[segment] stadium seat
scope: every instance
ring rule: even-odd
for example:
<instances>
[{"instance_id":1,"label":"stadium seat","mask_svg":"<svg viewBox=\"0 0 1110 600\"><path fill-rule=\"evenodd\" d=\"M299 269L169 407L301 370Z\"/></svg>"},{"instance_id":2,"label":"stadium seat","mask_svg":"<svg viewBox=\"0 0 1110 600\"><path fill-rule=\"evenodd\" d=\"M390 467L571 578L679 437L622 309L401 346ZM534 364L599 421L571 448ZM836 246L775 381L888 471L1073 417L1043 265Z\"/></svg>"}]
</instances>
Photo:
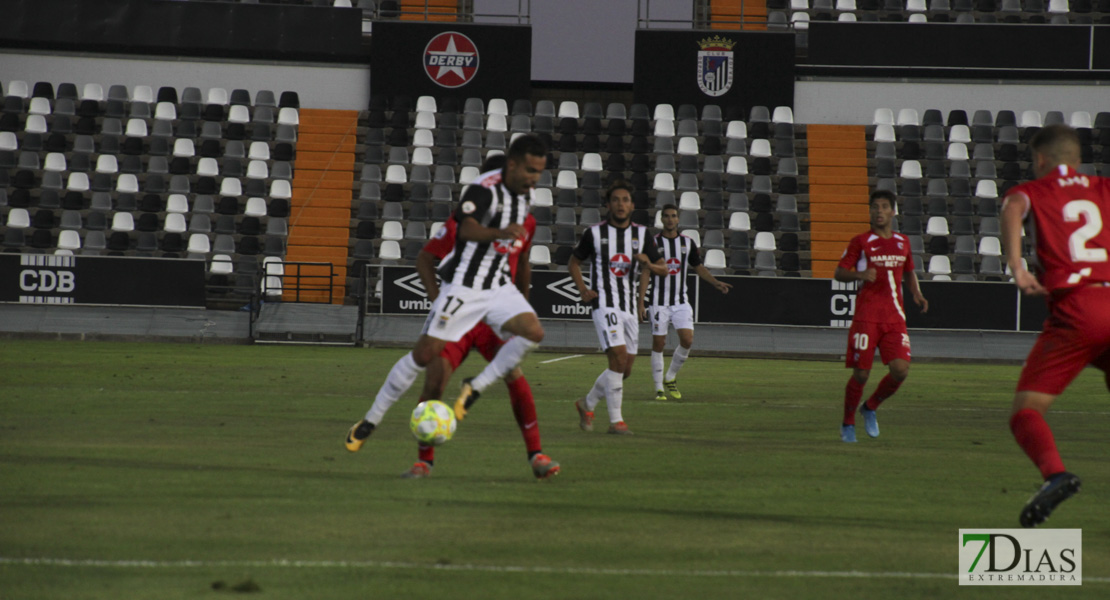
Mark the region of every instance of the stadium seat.
<instances>
[{"instance_id":1,"label":"stadium seat","mask_svg":"<svg viewBox=\"0 0 1110 600\"><path fill-rule=\"evenodd\" d=\"M949 230L947 218L940 216L933 216L928 218L925 234L932 236L945 236L949 235Z\"/></svg>"},{"instance_id":2,"label":"stadium seat","mask_svg":"<svg viewBox=\"0 0 1110 600\"><path fill-rule=\"evenodd\" d=\"M734 212L730 215L729 222L729 229L732 231L738 231L747 232L751 230L750 216L745 212Z\"/></svg>"},{"instance_id":3,"label":"stadium seat","mask_svg":"<svg viewBox=\"0 0 1110 600\"><path fill-rule=\"evenodd\" d=\"M930 257L927 272L933 275L948 275L952 273L951 264L948 255L935 255Z\"/></svg>"}]
</instances>

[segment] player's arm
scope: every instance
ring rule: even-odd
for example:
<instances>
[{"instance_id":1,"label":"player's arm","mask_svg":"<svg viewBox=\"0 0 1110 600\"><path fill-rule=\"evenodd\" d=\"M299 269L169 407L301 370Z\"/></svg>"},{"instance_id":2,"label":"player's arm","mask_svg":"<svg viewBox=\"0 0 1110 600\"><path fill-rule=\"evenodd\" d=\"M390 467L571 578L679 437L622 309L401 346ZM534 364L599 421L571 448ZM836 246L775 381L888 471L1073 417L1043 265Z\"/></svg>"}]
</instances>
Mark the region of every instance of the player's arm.
<instances>
[{"instance_id":1,"label":"player's arm","mask_svg":"<svg viewBox=\"0 0 1110 600\"><path fill-rule=\"evenodd\" d=\"M578 244L574 249L568 263L568 272L571 276L579 292L582 303L588 304L598 297L597 292L587 287L584 281L580 265L582 261L593 255L592 236L592 229L587 229L583 234Z\"/></svg>"},{"instance_id":2,"label":"player's arm","mask_svg":"<svg viewBox=\"0 0 1110 600\"><path fill-rule=\"evenodd\" d=\"M482 243L492 242L499 239L522 239L526 234L525 229L521 225L513 223L502 229L487 227L480 224L476 218L467 215L459 222L458 237L464 241L472 241Z\"/></svg>"},{"instance_id":3,"label":"player's arm","mask_svg":"<svg viewBox=\"0 0 1110 600\"><path fill-rule=\"evenodd\" d=\"M652 237L648 236L644 242L643 252L636 254L634 258L642 265L645 270L649 270L653 274L660 276L667 276L669 272L666 266L663 258L656 247Z\"/></svg>"},{"instance_id":4,"label":"player's arm","mask_svg":"<svg viewBox=\"0 0 1110 600\"><path fill-rule=\"evenodd\" d=\"M535 218L529 214L525 220L524 225L527 235L520 251L516 253L517 266L516 277L514 283L527 301L530 295L532 268L530 261L530 253L534 239L536 224Z\"/></svg>"},{"instance_id":5,"label":"player's arm","mask_svg":"<svg viewBox=\"0 0 1110 600\"><path fill-rule=\"evenodd\" d=\"M503 229L483 226L479 220L489 210L493 200L492 192L485 187L472 185L467 187L463 194L458 208L453 217L458 224L457 237L463 241L485 243L508 238L523 239L526 234L525 228L521 225L513 223Z\"/></svg>"},{"instance_id":6,"label":"player's arm","mask_svg":"<svg viewBox=\"0 0 1110 600\"><path fill-rule=\"evenodd\" d=\"M644 272L648 272L660 276L665 276L668 274L668 270L662 258L660 258L653 262L650 259L647 254L641 253L636 255L636 260L640 262L643 267Z\"/></svg>"},{"instance_id":7,"label":"player's arm","mask_svg":"<svg viewBox=\"0 0 1110 600\"><path fill-rule=\"evenodd\" d=\"M581 260L573 253L568 262L568 272L573 280L578 290L582 303L587 304L595 300L598 296L597 292L587 287L584 281L580 266Z\"/></svg>"},{"instance_id":8,"label":"player's arm","mask_svg":"<svg viewBox=\"0 0 1110 600\"><path fill-rule=\"evenodd\" d=\"M841 282L863 281L868 282L872 282L876 280L876 270L872 267L863 271L859 271L854 269L847 269L843 267L837 266L834 275L834 279Z\"/></svg>"},{"instance_id":9,"label":"player's arm","mask_svg":"<svg viewBox=\"0 0 1110 600\"><path fill-rule=\"evenodd\" d=\"M834 272L834 279L841 282L852 282L857 281L874 282L878 276L875 268L871 267L861 271L854 267L862 253L862 246L859 241L859 238L853 238L837 266Z\"/></svg>"},{"instance_id":10,"label":"player's arm","mask_svg":"<svg viewBox=\"0 0 1110 600\"><path fill-rule=\"evenodd\" d=\"M527 301L529 298L532 269L529 259L525 256L526 252L521 252L516 256L517 264L516 278L514 283Z\"/></svg>"},{"instance_id":11,"label":"player's arm","mask_svg":"<svg viewBox=\"0 0 1110 600\"><path fill-rule=\"evenodd\" d=\"M912 266L912 262L906 262L910 267L906 273L912 297L915 303L920 309L922 313L927 313L929 304L927 299L923 295L920 288L919 281Z\"/></svg>"},{"instance_id":12,"label":"player's arm","mask_svg":"<svg viewBox=\"0 0 1110 600\"><path fill-rule=\"evenodd\" d=\"M710 271L706 268L704 264L699 264L694 268L697 274L721 293L726 295L733 285L722 282L714 277Z\"/></svg>"},{"instance_id":13,"label":"player's arm","mask_svg":"<svg viewBox=\"0 0 1110 600\"><path fill-rule=\"evenodd\" d=\"M642 269L640 273L639 281L638 300L638 314L641 322L645 322L648 320L645 302L646 300L646 292L649 285L649 279L650 275L648 270Z\"/></svg>"},{"instance_id":14,"label":"player's arm","mask_svg":"<svg viewBox=\"0 0 1110 600\"><path fill-rule=\"evenodd\" d=\"M1015 285L1024 293L1030 295L1042 295L1048 293L1033 274L1023 267L1021 241L1022 224L1027 210L1029 199L1023 194L1010 194L1004 200L1001 215L1002 246L1007 263L1014 278Z\"/></svg>"},{"instance_id":15,"label":"player's arm","mask_svg":"<svg viewBox=\"0 0 1110 600\"><path fill-rule=\"evenodd\" d=\"M418 254L415 265L420 279L427 294L429 300L433 301L438 297L439 291L438 280L436 274L436 267L438 263L438 257L423 249Z\"/></svg>"}]
</instances>

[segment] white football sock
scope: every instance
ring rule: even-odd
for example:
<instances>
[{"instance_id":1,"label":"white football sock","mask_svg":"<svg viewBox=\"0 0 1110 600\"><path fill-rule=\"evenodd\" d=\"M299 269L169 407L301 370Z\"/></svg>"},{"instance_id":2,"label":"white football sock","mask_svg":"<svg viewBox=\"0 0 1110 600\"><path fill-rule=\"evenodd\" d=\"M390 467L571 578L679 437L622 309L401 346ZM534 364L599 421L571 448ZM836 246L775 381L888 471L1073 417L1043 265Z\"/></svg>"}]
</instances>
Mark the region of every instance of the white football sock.
<instances>
[{"instance_id":1,"label":"white football sock","mask_svg":"<svg viewBox=\"0 0 1110 600\"><path fill-rule=\"evenodd\" d=\"M673 381L689 355L689 349L686 348L679 345L675 350L668 370L666 376L666 381Z\"/></svg>"},{"instance_id":2,"label":"white football sock","mask_svg":"<svg viewBox=\"0 0 1110 600\"><path fill-rule=\"evenodd\" d=\"M615 423L623 421L621 409L623 397L623 374L615 371L607 370L603 375L607 378L606 400L609 417L611 423Z\"/></svg>"},{"instance_id":3,"label":"white football sock","mask_svg":"<svg viewBox=\"0 0 1110 600\"><path fill-rule=\"evenodd\" d=\"M372 405L365 417L366 420L377 425L389 409L412 385L423 370L425 369L415 364L411 351L395 363L378 392Z\"/></svg>"},{"instance_id":4,"label":"white football sock","mask_svg":"<svg viewBox=\"0 0 1110 600\"><path fill-rule=\"evenodd\" d=\"M657 391L661 391L664 390L663 382L664 362L664 356L662 352L653 352L651 354L652 377Z\"/></svg>"},{"instance_id":5,"label":"white football sock","mask_svg":"<svg viewBox=\"0 0 1110 600\"><path fill-rule=\"evenodd\" d=\"M514 336L502 346L493 359L482 372L472 379L471 385L476 391L480 392L501 379L520 364L528 353L537 347L537 343L521 336Z\"/></svg>"},{"instance_id":6,"label":"white football sock","mask_svg":"<svg viewBox=\"0 0 1110 600\"><path fill-rule=\"evenodd\" d=\"M600 401L606 394L606 389L608 385L608 380L607 375L610 371L606 370L599 375L591 389L585 397L585 405L587 410L592 412Z\"/></svg>"}]
</instances>

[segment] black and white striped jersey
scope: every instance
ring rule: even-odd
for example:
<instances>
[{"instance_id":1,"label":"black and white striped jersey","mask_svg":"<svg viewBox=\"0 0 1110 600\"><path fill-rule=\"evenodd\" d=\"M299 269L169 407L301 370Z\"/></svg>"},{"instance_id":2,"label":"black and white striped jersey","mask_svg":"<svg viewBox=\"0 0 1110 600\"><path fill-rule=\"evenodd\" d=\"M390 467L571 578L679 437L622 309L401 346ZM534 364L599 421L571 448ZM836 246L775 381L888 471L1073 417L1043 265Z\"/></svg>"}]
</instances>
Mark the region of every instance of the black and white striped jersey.
<instances>
[{"instance_id":1,"label":"black and white striped jersey","mask_svg":"<svg viewBox=\"0 0 1110 600\"><path fill-rule=\"evenodd\" d=\"M672 306L689 303L687 292L687 278L689 268L701 265L702 261L696 244L693 239L681 234L669 239L659 232L653 239L668 268L668 275L664 276L651 275L652 286L651 301L652 306Z\"/></svg>"},{"instance_id":2,"label":"black and white striped jersey","mask_svg":"<svg viewBox=\"0 0 1110 600\"><path fill-rule=\"evenodd\" d=\"M512 283L509 265L512 247L516 240L508 239L485 242L465 241L460 238L456 239L454 248L441 262L437 270L442 281L475 289L492 289ZM460 225L467 218L474 218L484 227L502 229L513 223L522 225L529 214L531 192L519 195L512 194L502 183L502 171L498 169L481 174L476 180L463 189L459 204L452 218Z\"/></svg>"},{"instance_id":3,"label":"black and white striped jersey","mask_svg":"<svg viewBox=\"0 0 1110 600\"><path fill-rule=\"evenodd\" d=\"M613 308L636 314L637 300L637 289L640 273L640 265L633 257L644 252L652 263L661 258L646 227L635 223L623 228L615 227L606 221L589 227L583 232L582 237L574 250L574 256L590 267L589 288L597 292L599 297L592 302L593 308Z\"/></svg>"}]
</instances>

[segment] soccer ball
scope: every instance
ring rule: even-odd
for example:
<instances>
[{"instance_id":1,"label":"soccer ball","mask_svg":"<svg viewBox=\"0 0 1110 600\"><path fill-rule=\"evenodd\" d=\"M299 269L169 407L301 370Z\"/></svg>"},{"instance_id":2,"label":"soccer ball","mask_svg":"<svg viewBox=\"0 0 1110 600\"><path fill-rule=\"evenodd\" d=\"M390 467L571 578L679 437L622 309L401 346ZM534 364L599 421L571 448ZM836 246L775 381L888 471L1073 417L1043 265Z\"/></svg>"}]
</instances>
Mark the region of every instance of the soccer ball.
<instances>
[{"instance_id":1,"label":"soccer ball","mask_svg":"<svg viewBox=\"0 0 1110 600\"><path fill-rule=\"evenodd\" d=\"M412 413L410 421L410 428L414 437L421 443L436 446L443 444L451 439L457 427L457 421L453 410L441 401L435 400L429 400L418 404Z\"/></svg>"}]
</instances>

